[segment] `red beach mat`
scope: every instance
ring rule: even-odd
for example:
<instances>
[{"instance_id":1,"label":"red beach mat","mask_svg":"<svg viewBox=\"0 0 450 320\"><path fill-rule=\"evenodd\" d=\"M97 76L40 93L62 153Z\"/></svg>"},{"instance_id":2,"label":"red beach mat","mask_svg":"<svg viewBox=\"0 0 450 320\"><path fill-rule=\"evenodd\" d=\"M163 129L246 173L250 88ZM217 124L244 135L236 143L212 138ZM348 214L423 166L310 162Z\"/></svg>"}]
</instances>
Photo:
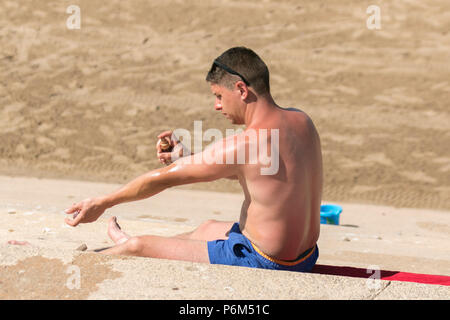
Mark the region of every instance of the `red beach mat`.
<instances>
[{"instance_id":1,"label":"red beach mat","mask_svg":"<svg viewBox=\"0 0 450 320\"><path fill-rule=\"evenodd\" d=\"M433 275L425 274L421 274L405 272L395 271L390 271L380 270L380 280L412 282L417 283L440 285L450 286L450 276ZM343 266L315 265L311 273L321 274L342 276L362 278L370 278L373 274L373 270L367 269Z\"/></svg>"}]
</instances>

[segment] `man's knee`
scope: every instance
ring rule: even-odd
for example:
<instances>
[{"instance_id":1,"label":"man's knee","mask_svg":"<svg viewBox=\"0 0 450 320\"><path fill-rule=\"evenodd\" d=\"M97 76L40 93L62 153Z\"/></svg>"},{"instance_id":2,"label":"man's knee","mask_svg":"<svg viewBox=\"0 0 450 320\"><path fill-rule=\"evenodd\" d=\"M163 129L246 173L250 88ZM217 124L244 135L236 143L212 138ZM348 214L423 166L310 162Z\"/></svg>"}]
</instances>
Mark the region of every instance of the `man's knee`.
<instances>
[{"instance_id":1,"label":"man's knee","mask_svg":"<svg viewBox=\"0 0 450 320\"><path fill-rule=\"evenodd\" d=\"M132 254L138 254L143 251L142 250L144 246L143 240L139 237L132 237L125 242L127 251L128 252Z\"/></svg>"},{"instance_id":2,"label":"man's knee","mask_svg":"<svg viewBox=\"0 0 450 320\"><path fill-rule=\"evenodd\" d=\"M205 237L208 233L208 232L215 223L217 223L217 220L211 219L203 222L194 230L192 232L184 234L189 238L187 239L200 240L206 240Z\"/></svg>"},{"instance_id":3,"label":"man's knee","mask_svg":"<svg viewBox=\"0 0 450 320\"><path fill-rule=\"evenodd\" d=\"M203 228L208 228L212 225L216 224L219 221L212 219L210 219L205 221L199 226Z\"/></svg>"},{"instance_id":4,"label":"man's knee","mask_svg":"<svg viewBox=\"0 0 450 320\"><path fill-rule=\"evenodd\" d=\"M194 231L202 234L209 230L211 230L211 227L219 221L213 219L209 219L201 223L201 225Z\"/></svg>"}]
</instances>

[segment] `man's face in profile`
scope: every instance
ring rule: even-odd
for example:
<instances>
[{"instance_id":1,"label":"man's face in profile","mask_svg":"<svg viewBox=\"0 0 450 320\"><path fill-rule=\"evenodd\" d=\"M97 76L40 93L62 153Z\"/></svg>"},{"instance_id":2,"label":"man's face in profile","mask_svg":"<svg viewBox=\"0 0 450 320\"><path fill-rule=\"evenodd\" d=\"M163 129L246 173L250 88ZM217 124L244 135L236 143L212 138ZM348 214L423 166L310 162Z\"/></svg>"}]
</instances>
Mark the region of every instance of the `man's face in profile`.
<instances>
[{"instance_id":1,"label":"man's face in profile","mask_svg":"<svg viewBox=\"0 0 450 320\"><path fill-rule=\"evenodd\" d=\"M215 104L214 106L215 110L220 111L226 118L230 120L232 124L243 124L244 120L240 113L240 95L237 95L237 93L223 86L216 84L211 84L211 90L215 97Z\"/></svg>"}]
</instances>

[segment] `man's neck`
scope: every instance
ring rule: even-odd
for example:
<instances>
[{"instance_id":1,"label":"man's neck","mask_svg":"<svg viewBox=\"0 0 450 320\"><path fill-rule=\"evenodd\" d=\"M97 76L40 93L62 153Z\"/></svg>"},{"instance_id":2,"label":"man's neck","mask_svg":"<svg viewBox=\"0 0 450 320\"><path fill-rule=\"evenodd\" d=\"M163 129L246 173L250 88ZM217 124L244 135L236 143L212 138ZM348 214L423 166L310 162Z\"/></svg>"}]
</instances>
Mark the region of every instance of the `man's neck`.
<instances>
[{"instance_id":1,"label":"man's neck","mask_svg":"<svg viewBox=\"0 0 450 320\"><path fill-rule=\"evenodd\" d=\"M245 115L245 126L248 128L253 126L257 126L259 123L263 122L265 118L269 117L273 112L277 110L277 106L271 95L269 95L260 97L255 101L247 105Z\"/></svg>"}]
</instances>

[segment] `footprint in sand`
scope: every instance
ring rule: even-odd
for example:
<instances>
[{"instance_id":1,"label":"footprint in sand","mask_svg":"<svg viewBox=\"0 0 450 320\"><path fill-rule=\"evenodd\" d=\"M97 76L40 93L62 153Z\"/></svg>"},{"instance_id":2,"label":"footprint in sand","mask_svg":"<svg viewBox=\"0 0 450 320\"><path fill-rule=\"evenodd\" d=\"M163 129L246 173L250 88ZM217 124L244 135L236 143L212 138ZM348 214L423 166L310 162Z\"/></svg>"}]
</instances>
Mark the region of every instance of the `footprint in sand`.
<instances>
[{"instance_id":1,"label":"footprint in sand","mask_svg":"<svg viewBox=\"0 0 450 320\"><path fill-rule=\"evenodd\" d=\"M378 186L372 186L359 185L355 186L351 189L350 193L354 194L358 194L368 192L373 192L380 189L382 187Z\"/></svg>"},{"instance_id":2,"label":"footprint in sand","mask_svg":"<svg viewBox=\"0 0 450 320\"><path fill-rule=\"evenodd\" d=\"M441 82L432 86L430 89L433 90L443 91L450 92L450 84L449 86L448 82Z\"/></svg>"},{"instance_id":3,"label":"footprint in sand","mask_svg":"<svg viewBox=\"0 0 450 320\"><path fill-rule=\"evenodd\" d=\"M323 134L322 135L322 139L329 139L335 142L342 143L350 145L355 145L360 146L358 145L363 145L364 141L364 136L355 134L349 135L344 135L333 133L334 134L325 133Z\"/></svg>"},{"instance_id":4,"label":"footprint in sand","mask_svg":"<svg viewBox=\"0 0 450 320\"><path fill-rule=\"evenodd\" d=\"M392 160L387 157L386 156L384 153L374 153L366 156L363 160L363 162L374 163L383 165L388 166L393 166L394 164Z\"/></svg>"},{"instance_id":5,"label":"footprint in sand","mask_svg":"<svg viewBox=\"0 0 450 320\"><path fill-rule=\"evenodd\" d=\"M22 26L18 31L19 35L17 36L18 40L16 45L17 51L17 60L20 62L24 62L28 61L29 56L29 52L32 46L42 43L38 38L38 31L32 28Z\"/></svg>"},{"instance_id":6,"label":"footprint in sand","mask_svg":"<svg viewBox=\"0 0 450 320\"><path fill-rule=\"evenodd\" d=\"M440 157L432 160L432 162L438 164L442 164L442 165L438 170L441 172L449 172L450 170L450 158L446 157Z\"/></svg>"},{"instance_id":7,"label":"footprint in sand","mask_svg":"<svg viewBox=\"0 0 450 320\"><path fill-rule=\"evenodd\" d=\"M58 159L67 160L71 158L71 154L69 149L67 148L56 148L53 152L40 156L40 159Z\"/></svg>"},{"instance_id":8,"label":"footprint in sand","mask_svg":"<svg viewBox=\"0 0 450 320\"><path fill-rule=\"evenodd\" d=\"M353 87L349 87L341 85L334 87L335 91L336 90L340 93L342 93L354 96L358 96L359 94L359 90Z\"/></svg>"},{"instance_id":9,"label":"footprint in sand","mask_svg":"<svg viewBox=\"0 0 450 320\"><path fill-rule=\"evenodd\" d=\"M342 157L338 159L339 166L342 168L349 168L353 169L358 168L362 168L366 166L365 164L364 164L360 161L356 161L352 159L344 157Z\"/></svg>"},{"instance_id":10,"label":"footprint in sand","mask_svg":"<svg viewBox=\"0 0 450 320\"><path fill-rule=\"evenodd\" d=\"M416 182L420 182L429 183L433 184L437 182L436 179L429 176L423 172L419 171L403 171L398 173L403 176L412 181Z\"/></svg>"},{"instance_id":11,"label":"footprint in sand","mask_svg":"<svg viewBox=\"0 0 450 320\"><path fill-rule=\"evenodd\" d=\"M36 140L38 143L44 146L55 147L56 144L55 141L47 137L43 136L39 136Z\"/></svg>"}]
</instances>

